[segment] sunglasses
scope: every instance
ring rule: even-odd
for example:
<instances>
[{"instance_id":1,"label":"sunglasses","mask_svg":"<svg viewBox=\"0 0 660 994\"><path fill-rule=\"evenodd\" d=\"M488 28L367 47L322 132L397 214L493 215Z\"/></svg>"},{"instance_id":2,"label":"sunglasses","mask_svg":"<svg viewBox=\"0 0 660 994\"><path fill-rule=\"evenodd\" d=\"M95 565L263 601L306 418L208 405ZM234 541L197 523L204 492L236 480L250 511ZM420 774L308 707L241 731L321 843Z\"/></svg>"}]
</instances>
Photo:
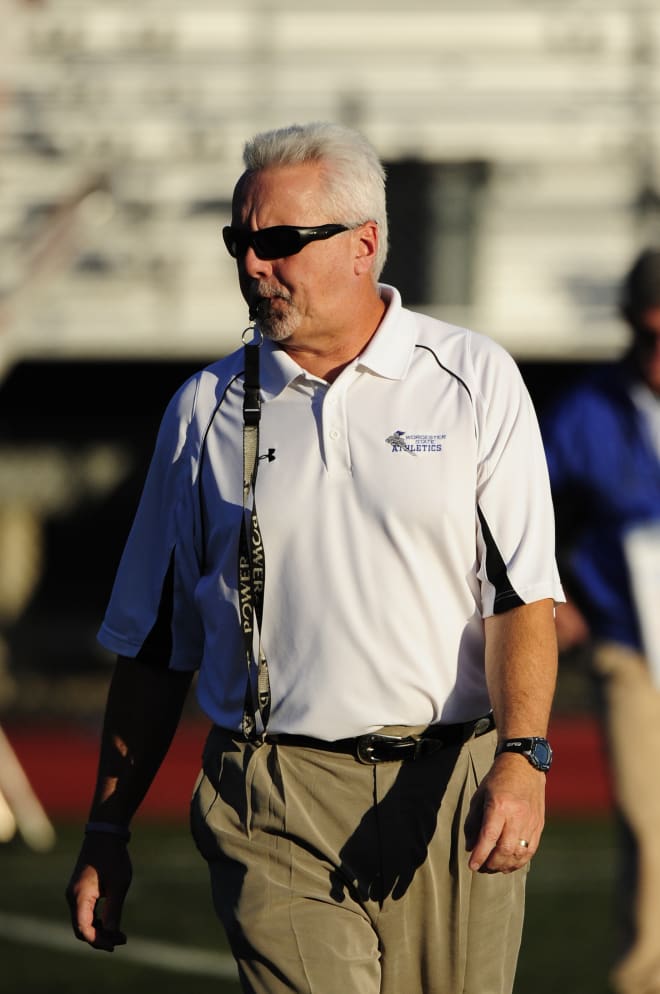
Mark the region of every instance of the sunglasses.
<instances>
[{"instance_id":1,"label":"sunglasses","mask_svg":"<svg viewBox=\"0 0 660 994\"><path fill-rule=\"evenodd\" d=\"M339 233L350 230L348 226L340 224L327 224L313 227L300 227L284 225L270 227L254 231L226 225L223 229L223 238L229 254L236 259L244 255L251 246L257 257L262 260L273 260L297 254L310 242L328 239Z\"/></svg>"}]
</instances>

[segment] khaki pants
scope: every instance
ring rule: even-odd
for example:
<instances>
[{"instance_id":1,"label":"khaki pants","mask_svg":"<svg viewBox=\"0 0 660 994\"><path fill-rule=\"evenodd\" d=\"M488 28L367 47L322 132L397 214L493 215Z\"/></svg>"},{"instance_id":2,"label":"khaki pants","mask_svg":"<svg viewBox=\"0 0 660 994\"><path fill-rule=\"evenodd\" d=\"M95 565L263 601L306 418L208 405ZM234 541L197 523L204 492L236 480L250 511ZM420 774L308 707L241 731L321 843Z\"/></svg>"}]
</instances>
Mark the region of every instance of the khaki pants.
<instances>
[{"instance_id":1,"label":"khaki pants","mask_svg":"<svg viewBox=\"0 0 660 994\"><path fill-rule=\"evenodd\" d=\"M593 664L602 689L605 727L615 798L625 829L621 887L622 909L627 922L623 956L613 972L612 981L618 994L660 994L660 693L651 680L646 660L638 653L618 643L601 643L594 648Z\"/></svg>"},{"instance_id":2,"label":"khaki pants","mask_svg":"<svg viewBox=\"0 0 660 994\"><path fill-rule=\"evenodd\" d=\"M205 748L204 767L191 806L193 836L209 866L214 902L238 964L243 991L256 994L511 994L521 934L526 870L508 875L469 872L463 827L473 792L493 761L495 732L415 761L366 766L348 755L290 745L250 745L214 728ZM386 729L394 735L408 730Z\"/></svg>"}]
</instances>

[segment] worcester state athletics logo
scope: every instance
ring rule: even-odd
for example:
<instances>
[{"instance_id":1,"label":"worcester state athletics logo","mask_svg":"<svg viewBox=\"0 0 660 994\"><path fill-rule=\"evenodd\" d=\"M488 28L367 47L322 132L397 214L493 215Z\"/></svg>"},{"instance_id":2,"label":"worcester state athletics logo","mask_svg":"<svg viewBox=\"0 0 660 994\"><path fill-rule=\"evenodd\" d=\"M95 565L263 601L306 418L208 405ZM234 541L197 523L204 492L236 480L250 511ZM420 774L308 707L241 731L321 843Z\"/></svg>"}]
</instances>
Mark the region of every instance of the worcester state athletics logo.
<instances>
[{"instance_id":1,"label":"worcester state athletics logo","mask_svg":"<svg viewBox=\"0 0 660 994\"><path fill-rule=\"evenodd\" d=\"M403 430L396 430L385 438L386 444L390 445L392 453L406 453L413 456L424 454L441 452L443 448L443 442L446 438L446 434L436 434L408 433Z\"/></svg>"}]
</instances>

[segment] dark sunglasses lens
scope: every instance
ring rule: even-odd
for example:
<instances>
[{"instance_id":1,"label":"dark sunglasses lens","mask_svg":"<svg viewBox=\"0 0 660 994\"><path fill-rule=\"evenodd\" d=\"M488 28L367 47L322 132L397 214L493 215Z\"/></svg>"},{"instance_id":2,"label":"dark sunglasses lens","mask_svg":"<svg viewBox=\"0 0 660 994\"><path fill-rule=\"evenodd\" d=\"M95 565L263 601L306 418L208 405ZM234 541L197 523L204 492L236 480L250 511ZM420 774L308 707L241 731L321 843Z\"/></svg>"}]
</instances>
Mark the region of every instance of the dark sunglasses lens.
<instances>
[{"instance_id":1,"label":"dark sunglasses lens","mask_svg":"<svg viewBox=\"0 0 660 994\"><path fill-rule=\"evenodd\" d=\"M237 258L241 251L241 242L246 240L240 238L240 232L229 226L223 228L222 234L225 245L229 253L233 258ZM246 248L247 244L243 247Z\"/></svg>"},{"instance_id":2,"label":"dark sunglasses lens","mask_svg":"<svg viewBox=\"0 0 660 994\"><path fill-rule=\"evenodd\" d=\"M253 232L227 226L223 230L223 238L229 254L234 258L238 258L244 255L249 247L253 248L257 256L263 260L272 260L296 254L301 250L305 243L300 233L295 227L285 226L276 226Z\"/></svg>"},{"instance_id":3,"label":"dark sunglasses lens","mask_svg":"<svg viewBox=\"0 0 660 994\"><path fill-rule=\"evenodd\" d=\"M302 240L296 228L285 226L276 226L271 228L263 229L252 234L252 242L255 252L259 258L266 260L282 258L298 253L302 247Z\"/></svg>"}]
</instances>

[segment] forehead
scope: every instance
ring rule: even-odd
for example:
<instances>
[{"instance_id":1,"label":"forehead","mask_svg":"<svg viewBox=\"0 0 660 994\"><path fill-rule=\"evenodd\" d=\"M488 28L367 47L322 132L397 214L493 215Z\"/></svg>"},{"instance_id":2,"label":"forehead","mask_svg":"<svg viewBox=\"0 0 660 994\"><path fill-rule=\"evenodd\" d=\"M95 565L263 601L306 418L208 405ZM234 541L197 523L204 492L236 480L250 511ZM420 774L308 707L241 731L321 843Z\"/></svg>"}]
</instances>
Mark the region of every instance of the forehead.
<instances>
[{"instance_id":1,"label":"forehead","mask_svg":"<svg viewBox=\"0 0 660 994\"><path fill-rule=\"evenodd\" d=\"M233 221L260 228L279 224L304 225L321 223L328 220L323 214L324 196L324 185L323 168L320 163L309 162L293 165L272 167L242 176L235 189L233 203Z\"/></svg>"}]
</instances>

